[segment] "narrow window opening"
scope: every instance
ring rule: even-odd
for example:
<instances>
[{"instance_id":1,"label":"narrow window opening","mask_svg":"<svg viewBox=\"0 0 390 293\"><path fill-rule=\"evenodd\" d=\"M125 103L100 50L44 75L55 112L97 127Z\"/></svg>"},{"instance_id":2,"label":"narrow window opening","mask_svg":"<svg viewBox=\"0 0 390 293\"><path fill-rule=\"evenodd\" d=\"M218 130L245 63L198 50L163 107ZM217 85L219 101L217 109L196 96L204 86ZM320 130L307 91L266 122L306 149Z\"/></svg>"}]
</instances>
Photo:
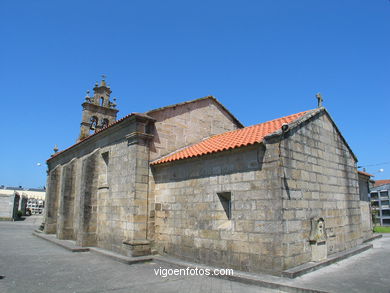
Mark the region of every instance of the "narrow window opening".
<instances>
[{"instance_id":1,"label":"narrow window opening","mask_svg":"<svg viewBox=\"0 0 390 293\"><path fill-rule=\"evenodd\" d=\"M101 180L102 186L107 187L108 187L108 174L109 156L109 152L104 152L103 154L102 152L103 165L101 177L103 179Z\"/></svg>"},{"instance_id":2,"label":"narrow window opening","mask_svg":"<svg viewBox=\"0 0 390 293\"><path fill-rule=\"evenodd\" d=\"M104 97L101 97L100 100L100 105L103 106L104 106Z\"/></svg>"},{"instance_id":3,"label":"narrow window opening","mask_svg":"<svg viewBox=\"0 0 390 293\"><path fill-rule=\"evenodd\" d=\"M109 152L106 152L102 154L102 157L106 165L107 166L108 166L109 160Z\"/></svg>"},{"instance_id":4,"label":"narrow window opening","mask_svg":"<svg viewBox=\"0 0 390 293\"><path fill-rule=\"evenodd\" d=\"M231 208L231 192L220 192L222 193L217 193L218 196L224 210L228 220L232 219L231 218L232 213Z\"/></svg>"}]
</instances>

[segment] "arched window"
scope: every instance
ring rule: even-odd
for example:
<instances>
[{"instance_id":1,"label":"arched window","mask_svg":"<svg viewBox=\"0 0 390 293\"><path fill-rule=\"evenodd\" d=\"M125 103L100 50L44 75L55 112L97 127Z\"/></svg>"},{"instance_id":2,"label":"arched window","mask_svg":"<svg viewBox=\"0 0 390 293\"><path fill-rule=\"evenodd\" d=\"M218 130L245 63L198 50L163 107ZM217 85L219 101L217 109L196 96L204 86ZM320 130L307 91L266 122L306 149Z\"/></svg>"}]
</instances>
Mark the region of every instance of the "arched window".
<instances>
[{"instance_id":1,"label":"arched window","mask_svg":"<svg viewBox=\"0 0 390 293\"><path fill-rule=\"evenodd\" d=\"M98 124L98 118L96 116L92 116L90 119L90 128L91 130L95 130Z\"/></svg>"},{"instance_id":2,"label":"arched window","mask_svg":"<svg viewBox=\"0 0 390 293\"><path fill-rule=\"evenodd\" d=\"M109 122L108 119L104 118L102 121L101 127L104 128L108 127Z\"/></svg>"},{"instance_id":3,"label":"arched window","mask_svg":"<svg viewBox=\"0 0 390 293\"><path fill-rule=\"evenodd\" d=\"M104 106L104 97L101 97L100 100L100 106Z\"/></svg>"}]
</instances>

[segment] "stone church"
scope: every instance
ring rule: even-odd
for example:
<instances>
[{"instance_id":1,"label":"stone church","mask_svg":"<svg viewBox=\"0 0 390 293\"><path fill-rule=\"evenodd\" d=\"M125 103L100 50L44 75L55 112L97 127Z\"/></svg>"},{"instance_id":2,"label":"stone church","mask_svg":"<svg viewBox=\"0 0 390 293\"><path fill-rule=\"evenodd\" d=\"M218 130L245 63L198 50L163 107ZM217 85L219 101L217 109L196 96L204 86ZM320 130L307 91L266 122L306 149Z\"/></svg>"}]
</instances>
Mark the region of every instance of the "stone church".
<instances>
[{"instance_id":1,"label":"stone church","mask_svg":"<svg viewBox=\"0 0 390 293\"><path fill-rule=\"evenodd\" d=\"M54 154L47 160L48 171L45 225L44 232L57 235L58 239L71 239L81 246L94 246L133 257L151 254L166 254L189 261L253 272L277 274L286 269L355 247L371 235L367 202L359 201L357 162L356 157L320 100L318 108L246 127L214 97L210 96L156 109L143 113L132 113L118 120L116 104L110 99L111 88L103 80L94 86L94 96L87 95L83 104L80 134L75 145Z\"/></svg>"}]
</instances>

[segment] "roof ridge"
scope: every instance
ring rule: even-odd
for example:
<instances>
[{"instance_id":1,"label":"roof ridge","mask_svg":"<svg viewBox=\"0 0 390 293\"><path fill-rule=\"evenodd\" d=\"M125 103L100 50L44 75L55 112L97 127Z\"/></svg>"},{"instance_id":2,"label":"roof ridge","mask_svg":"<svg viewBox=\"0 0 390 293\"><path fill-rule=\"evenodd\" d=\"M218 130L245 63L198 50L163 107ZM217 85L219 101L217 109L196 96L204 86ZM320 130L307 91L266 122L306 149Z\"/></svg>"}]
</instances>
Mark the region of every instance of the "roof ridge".
<instances>
[{"instance_id":1,"label":"roof ridge","mask_svg":"<svg viewBox=\"0 0 390 293\"><path fill-rule=\"evenodd\" d=\"M175 107L188 104L188 103L192 103L198 101L209 99L215 99L215 97L211 95L210 95L190 100L173 104L157 108L144 112L146 113L150 113L163 110L169 108Z\"/></svg>"},{"instance_id":2,"label":"roof ridge","mask_svg":"<svg viewBox=\"0 0 390 293\"><path fill-rule=\"evenodd\" d=\"M178 103L166 106L161 107L147 111L147 112L144 113L148 115L151 113L164 110L169 108L181 106L200 101L209 99L213 101L225 111L232 119L235 123L241 127L244 127L244 125L227 109L217 98L212 95L208 95L203 97Z\"/></svg>"},{"instance_id":3,"label":"roof ridge","mask_svg":"<svg viewBox=\"0 0 390 293\"><path fill-rule=\"evenodd\" d=\"M311 110L304 111L297 113L281 117L270 120L263 122L259 123L244 127L245 128L240 128L222 133L218 134L208 137L204 138L202 141L229 133L242 131L252 127L258 126L263 124L270 123L274 121L278 120L292 116L302 114L304 115L309 112L314 110L316 109L309 109Z\"/></svg>"}]
</instances>

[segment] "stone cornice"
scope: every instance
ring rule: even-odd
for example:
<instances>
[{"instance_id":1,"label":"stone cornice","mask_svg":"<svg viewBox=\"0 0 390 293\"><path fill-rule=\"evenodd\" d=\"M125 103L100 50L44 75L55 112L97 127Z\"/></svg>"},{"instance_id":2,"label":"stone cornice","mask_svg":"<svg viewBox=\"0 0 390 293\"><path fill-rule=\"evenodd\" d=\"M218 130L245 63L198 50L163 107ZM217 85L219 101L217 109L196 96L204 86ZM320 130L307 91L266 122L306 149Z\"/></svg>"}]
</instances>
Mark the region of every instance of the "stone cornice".
<instances>
[{"instance_id":1,"label":"stone cornice","mask_svg":"<svg viewBox=\"0 0 390 293\"><path fill-rule=\"evenodd\" d=\"M154 136L151 134L144 133L140 132L133 132L125 136L126 140L127 138L128 144L128 145L137 144L142 140L146 141L151 140Z\"/></svg>"}]
</instances>

